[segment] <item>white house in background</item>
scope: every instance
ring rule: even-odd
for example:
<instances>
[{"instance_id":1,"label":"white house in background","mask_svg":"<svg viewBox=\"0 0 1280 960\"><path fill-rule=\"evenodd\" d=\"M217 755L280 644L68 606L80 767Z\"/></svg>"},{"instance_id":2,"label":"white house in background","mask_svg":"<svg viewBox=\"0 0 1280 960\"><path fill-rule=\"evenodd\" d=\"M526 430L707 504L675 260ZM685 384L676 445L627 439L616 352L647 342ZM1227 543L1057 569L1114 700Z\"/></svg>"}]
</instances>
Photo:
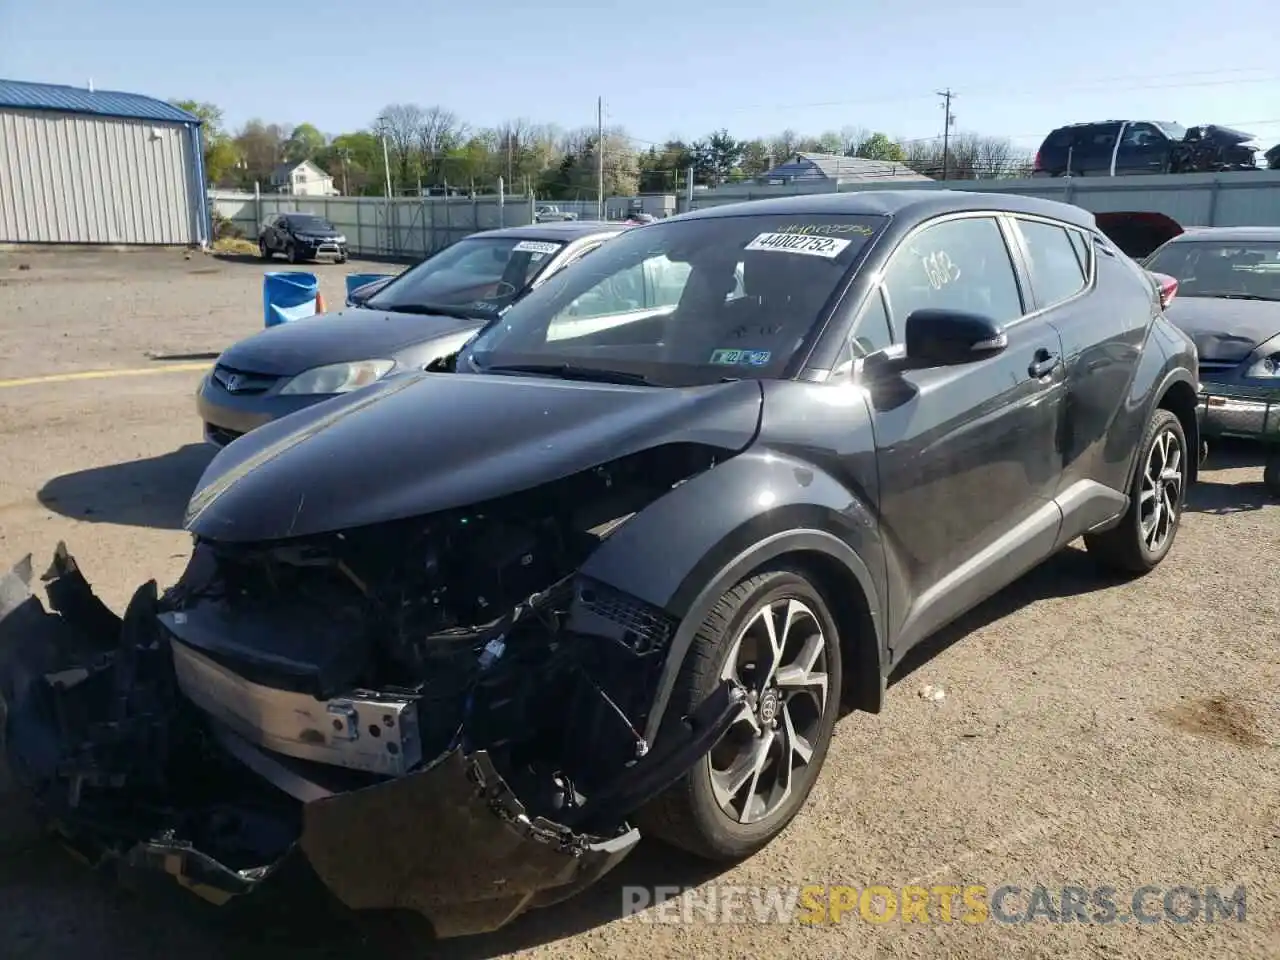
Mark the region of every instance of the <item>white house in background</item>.
<instances>
[{"instance_id":1,"label":"white house in background","mask_svg":"<svg viewBox=\"0 0 1280 960\"><path fill-rule=\"evenodd\" d=\"M310 160L304 160L299 162L282 164L275 167L271 175L271 185L276 192L300 196L338 196L332 177Z\"/></svg>"}]
</instances>

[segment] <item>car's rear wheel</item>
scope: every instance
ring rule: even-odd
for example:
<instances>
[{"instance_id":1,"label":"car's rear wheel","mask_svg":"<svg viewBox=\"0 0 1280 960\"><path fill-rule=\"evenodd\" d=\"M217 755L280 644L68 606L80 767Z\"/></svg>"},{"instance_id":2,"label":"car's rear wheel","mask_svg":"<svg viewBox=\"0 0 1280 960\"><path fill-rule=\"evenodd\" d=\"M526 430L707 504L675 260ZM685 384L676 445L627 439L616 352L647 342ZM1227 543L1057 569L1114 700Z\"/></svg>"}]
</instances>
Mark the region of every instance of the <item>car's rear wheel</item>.
<instances>
[{"instance_id":1,"label":"car's rear wheel","mask_svg":"<svg viewBox=\"0 0 1280 960\"><path fill-rule=\"evenodd\" d=\"M792 821L809 795L827 754L839 708L841 680L841 654L835 623L821 595L802 570L781 566L745 579L723 595L699 628L681 669L667 712L669 718L687 715L726 678L734 678L748 690L748 699L738 720L716 747L675 785L646 808L638 819L641 830L704 858L719 861L743 859L766 845Z\"/></svg>"},{"instance_id":2,"label":"car's rear wheel","mask_svg":"<svg viewBox=\"0 0 1280 960\"><path fill-rule=\"evenodd\" d=\"M1157 408L1148 426L1130 491L1130 506L1116 528L1101 533L1086 535L1085 542L1089 553L1104 567L1124 574L1143 574L1155 568L1167 555L1173 544L1181 521L1189 475L1190 460L1184 430L1178 418L1168 410Z\"/></svg>"}]
</instances>

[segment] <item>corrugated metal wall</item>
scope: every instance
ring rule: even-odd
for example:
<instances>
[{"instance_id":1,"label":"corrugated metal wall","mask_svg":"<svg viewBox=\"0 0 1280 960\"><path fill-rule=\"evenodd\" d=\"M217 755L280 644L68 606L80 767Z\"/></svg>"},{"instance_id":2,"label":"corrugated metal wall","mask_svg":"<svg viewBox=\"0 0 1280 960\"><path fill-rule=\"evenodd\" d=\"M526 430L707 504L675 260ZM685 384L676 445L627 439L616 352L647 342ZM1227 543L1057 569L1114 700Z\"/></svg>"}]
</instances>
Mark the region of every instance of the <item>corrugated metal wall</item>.
<instances>
[{"instance_id":1,"label":"corrugated metal wall","mask_svg":"<svg viewBox=\"0 0 1280 960\"><path fill-rule=\"evenodd\" d=\"M142 244L186 245L200 242L200 195L195 179L189 128L178 124L32 111L0 109L0 242Z\"/></svg>"}]
</instances>

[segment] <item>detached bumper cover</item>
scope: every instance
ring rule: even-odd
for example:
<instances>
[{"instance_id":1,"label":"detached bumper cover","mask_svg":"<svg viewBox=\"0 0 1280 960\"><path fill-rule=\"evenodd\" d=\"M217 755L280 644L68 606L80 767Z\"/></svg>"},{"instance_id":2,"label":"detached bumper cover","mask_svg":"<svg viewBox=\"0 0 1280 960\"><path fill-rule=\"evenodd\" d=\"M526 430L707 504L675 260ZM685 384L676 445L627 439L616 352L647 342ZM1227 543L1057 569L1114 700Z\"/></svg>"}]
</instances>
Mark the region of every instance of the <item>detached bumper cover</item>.
<instances>
[{"instance_id":1,"label":"detached bumper cover","mask_svg":"<svg viewBox=\"0 0 1280 960\"><path fill-rule=\"evenodd\" d=\"M303 860L340 902L351 909L407 908L425 915L441 938L495 931L529 908L559 902L592 884L628 855L640 837L623 819L680 777L721 738L741 708L741 691L726 683L704 703L677 736L634 763L621 780L556 821L530 815L485 752L454 748L416 772L347 790L306 782L304 790L263 774L263 764L281 766L281 758L246 743L183 699L173 675L171 650L155 620L160 605L153 582L139 589L122 619L104 607L61 545L44 579L52 614L32 595L30 557L0 579L0 714L5 738L0 780L24 790L47 821L91 861L162 874L216 905L256 891L291 860ZM171 764L187 765L174 777Z\"/></svg>"}]
</instances>

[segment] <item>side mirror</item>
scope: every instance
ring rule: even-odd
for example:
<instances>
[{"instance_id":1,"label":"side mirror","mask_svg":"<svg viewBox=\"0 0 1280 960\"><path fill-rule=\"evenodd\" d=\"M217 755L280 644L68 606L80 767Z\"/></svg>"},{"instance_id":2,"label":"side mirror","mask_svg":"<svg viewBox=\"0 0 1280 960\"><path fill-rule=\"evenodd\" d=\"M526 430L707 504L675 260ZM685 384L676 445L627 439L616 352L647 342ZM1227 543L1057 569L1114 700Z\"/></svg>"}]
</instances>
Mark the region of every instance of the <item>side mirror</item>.
<instances>
[{"instance_id":1,"label":"side mirror","mask_svg":"<svg viewBox=\"0 0 1280 960\"><path fill-rule=\"evenodd\" d=\"M905 360L910 367L947 366L974 362L999 353L1007 347L1008 340L997 322L984 315L961 311L941 309L919 309L908 315L905 326Z\"/></svg>"}]
</instances>

